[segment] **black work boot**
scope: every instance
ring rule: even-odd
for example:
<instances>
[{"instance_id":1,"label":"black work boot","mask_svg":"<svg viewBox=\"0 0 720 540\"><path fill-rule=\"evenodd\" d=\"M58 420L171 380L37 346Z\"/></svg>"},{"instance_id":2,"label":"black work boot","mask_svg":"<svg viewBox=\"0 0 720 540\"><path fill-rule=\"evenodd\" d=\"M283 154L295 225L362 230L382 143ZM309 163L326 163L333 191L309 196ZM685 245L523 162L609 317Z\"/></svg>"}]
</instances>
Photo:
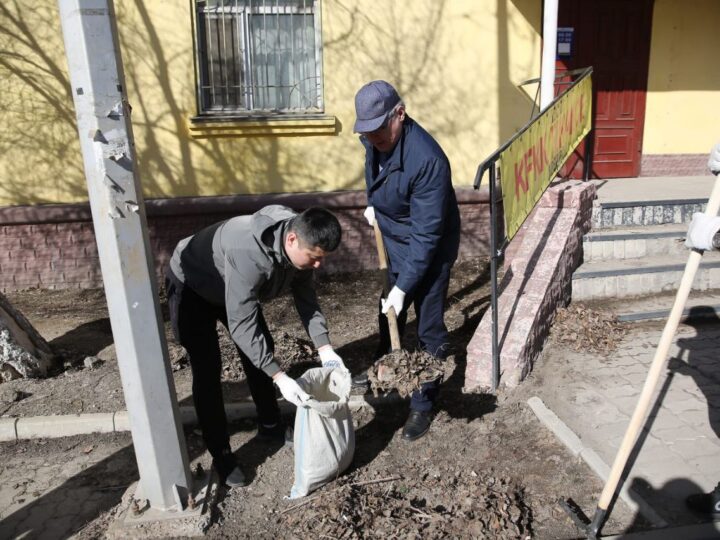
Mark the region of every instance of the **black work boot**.
<instances>
[{"instance_id":1,"label":"black work boot","mask_svg":"<svg viewBox=\"0 0 720 540\"><path fill-rule=\"evenodd\" d=\"M246 486L247 484L244 474L237 464L235 457L229 449L222 451L221 455L213 459L213 467L217 473L221 484L224 484L231 488Z\"/></svg>"},{"instance_id":2,"label":"black work boot","mask_svg":"<svg viewBox=\"0 0 720 540\"><path fill-rule=\"evenodd\" d=\"M704 494L697 494L691 495L686 498L686 503L687 507L696 512L716 517L720 517L720 482L710 493Z\"/></svg>"},{"instance_id":3,"label":"black work boot","mask_svg":"<svg viewBox=\"0 0 720 540\"><path fill-rule=\"evenodd\" d=\"M429 411L423 411L411 410L410 414L404 426L402 434L402 438L408 442L416 440L425 435L429 429L432 421L432 413Z\"/></svg>"}]
</instances>

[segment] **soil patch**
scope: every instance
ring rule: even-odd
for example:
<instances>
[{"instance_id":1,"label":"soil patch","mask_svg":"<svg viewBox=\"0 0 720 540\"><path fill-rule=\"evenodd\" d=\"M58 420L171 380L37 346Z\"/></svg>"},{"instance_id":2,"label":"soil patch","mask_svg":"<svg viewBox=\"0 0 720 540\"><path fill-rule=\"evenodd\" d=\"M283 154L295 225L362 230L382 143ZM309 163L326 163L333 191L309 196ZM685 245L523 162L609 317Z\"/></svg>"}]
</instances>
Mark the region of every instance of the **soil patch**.
<instances>
[{"instance_id":1,"label":"soil patch","mask_svg":"<svg viewBox=\"0 0 720 540\"><path fill-rule=\"evenodd\" d=\"M207 538L327 538L572 538L580 535L556 504L558 497L571 497L585 509L594 508L602 484L583 462L575 458L540 424L525 403L539 385L548 385L558 392L563 392L563 366L552 365L552 347L547 348L528 381L514 390L501 390L498 395L464 394L465 348L489 304L488 265L484 259L456 264L451 277L446 323L451 333L454 361L438 367L413 351L417 336L411 310L402 346L410 355L391 364L396 377L377 388L383 392L395 388L404 395L442 367L444 380L434 421L427 436L411 444L401 439L401 432L409 411L407 400L353 412L357 448L351 469L309 496L308 501L284 500L293 483L294 462L292 449L257 441L255 420L249 419L231 423L231 445L250 482L247 488L222 491ZM71 501L83 501L82 512L66 511L63 522L53 522L57 537L100 538L117 511L123 488L138 476L129 436L96 434L72 439L74 444L49 441L7 443L0 446L4 459L0 474L0 520L13 537L28 532L29 516ZM0 410L3 417L116 411L125 408L103 291L31 291L7 294L53 347L62 348L70 360L48 379L11 381L0 385ZM377 345L377 300L382 289L378 272L322 277L318 283L318 297L329 322L332 343L354 375L370 368ZM274 337L278 360L295 376L316 363L316 357L289 296L263 306L264 316ZM223 391L226 402L250 399L235 347L223 329ZM191 377L182 349L172 346L171 355L176 392L182 404L190 404ZM185 429L191 466L211 467L209 457L195 428ZM633 520L625 508L618 507L603 532L621 531ZM100 361L83 362L86 357L97 357ZM106 480L110 470L118 479Z\"/></svg>"}]
</instances>

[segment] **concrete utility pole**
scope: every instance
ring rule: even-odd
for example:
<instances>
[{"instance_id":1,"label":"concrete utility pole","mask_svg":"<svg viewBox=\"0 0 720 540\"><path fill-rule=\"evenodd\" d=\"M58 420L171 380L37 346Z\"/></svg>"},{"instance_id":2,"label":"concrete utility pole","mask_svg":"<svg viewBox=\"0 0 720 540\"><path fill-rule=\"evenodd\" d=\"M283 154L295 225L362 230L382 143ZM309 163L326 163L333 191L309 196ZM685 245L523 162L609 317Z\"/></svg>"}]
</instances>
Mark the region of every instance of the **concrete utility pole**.
<instances>
[{"instance_id":1,"label":"concrete utility pole","mask_svg":"<svg viewBox=\"0 0 720 540\"><path fill-rule=\"evenodd\" d=\"M181 426L158 302L153 265L150 253L144 202L136 168L134 147L112 0L58 0L88 190L110 318L140 478L137 498L149 500L151 508L162 511L172 509L182 510L192 488L186 446Z\"/></svg>"},{"instance_id":2,"label":"concrete utility pole","mask_svg":"<svg viewBox=\"0 0 720 540\"><path fill-rule=\"evenodd\" d=\"M540 105L540 111L543 111L554 99L555 66L556 60L557 38L558 0L544 0L543 29L543 44L541 66Z\"/></svg>"}]
</instances>

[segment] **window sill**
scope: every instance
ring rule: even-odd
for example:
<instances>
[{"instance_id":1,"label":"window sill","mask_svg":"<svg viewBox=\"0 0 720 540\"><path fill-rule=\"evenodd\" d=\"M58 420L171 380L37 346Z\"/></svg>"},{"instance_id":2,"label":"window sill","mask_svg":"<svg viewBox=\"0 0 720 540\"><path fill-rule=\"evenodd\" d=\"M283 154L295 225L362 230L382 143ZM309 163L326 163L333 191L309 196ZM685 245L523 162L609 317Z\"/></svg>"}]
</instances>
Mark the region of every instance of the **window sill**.
<instances>
[{"instance_id":1,"label":"window sill","mask_svg":"<svg viewBox=\"0 0 720 540\"><path fill-rule=\"evenodd\" d=\"M231 118L195 117L191 118L188 126L191 137L196 138L241 137L271 137L336 135L339 131L339 123L336 117L331 115L313 115L308 117L296 116L282 118L240 117Z\"/></svg>"}]
</instances>

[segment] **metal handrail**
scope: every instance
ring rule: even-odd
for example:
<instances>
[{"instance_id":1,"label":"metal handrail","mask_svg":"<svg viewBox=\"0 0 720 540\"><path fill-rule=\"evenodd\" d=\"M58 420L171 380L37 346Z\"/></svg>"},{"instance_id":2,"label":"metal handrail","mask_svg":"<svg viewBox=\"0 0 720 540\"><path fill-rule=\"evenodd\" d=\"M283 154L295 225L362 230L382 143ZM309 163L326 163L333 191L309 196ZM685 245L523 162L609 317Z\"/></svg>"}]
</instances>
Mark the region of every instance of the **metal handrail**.
<instances>
[{"instance_id":1,"label":"metal handrail","mask_svg":"<svg viewBox=\"0 0 720 540\"><path fill-rule=\"evenodd\" d=\"M497 236L497 211L496 180L497 172L496 163L502 153L535 122L578 83L592 74L594 68L589 67L569 71L556 75L556 78L569 75L582 74L569 87L564 90L539 114L533 118L506 142L479 165L474 182L474 189L479 189L485 171L489 171L490 225L490 250L491 256L490 265L491 293L490 304L492 315L491 333L492 345L492 392L496 393L499 383L499 365L498 318L497 299L498 295L497 278L497 270L498 262L509 242L506 234L499 243ZM589 174L590 151L588 149L591 144L587 142L583 174L586 180ZM532 79L521 84L521 85L537 81Z\"/></svg>"}]
</instances>

